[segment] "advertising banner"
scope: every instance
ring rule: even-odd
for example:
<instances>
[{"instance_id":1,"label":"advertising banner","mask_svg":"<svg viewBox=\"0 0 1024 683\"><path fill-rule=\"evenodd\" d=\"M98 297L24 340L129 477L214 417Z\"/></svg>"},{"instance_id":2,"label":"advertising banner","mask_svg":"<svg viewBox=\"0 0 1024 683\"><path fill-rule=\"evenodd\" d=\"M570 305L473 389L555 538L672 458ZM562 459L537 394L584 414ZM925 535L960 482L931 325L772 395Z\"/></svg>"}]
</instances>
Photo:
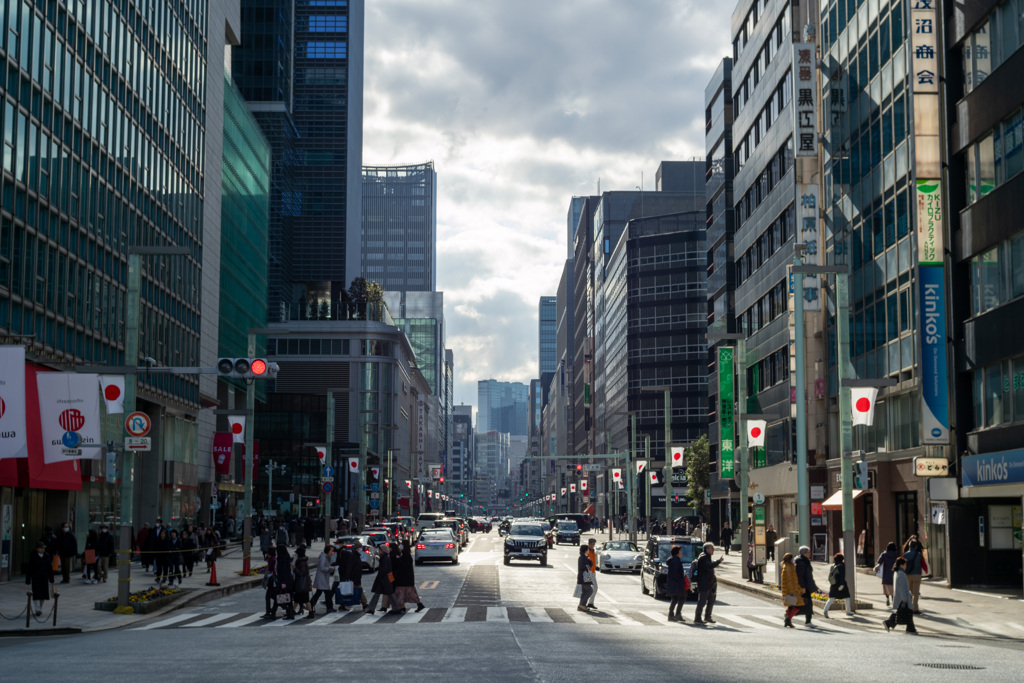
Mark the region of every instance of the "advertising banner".
<instances>
[{"instance_id":1,"label":"advertising banner","mask_svg":"<svg viewBox=\"0 0 1024 683\"><path fill-rule=\"evenodd\" d=\"M233 435L230 433L215 433L213 438L212 453L217 475L226 475L230 474L231 457L233 448Z\"/></svg>"},{"instance_id":2,"label":"advertising banner","mask_svg":"<svg viewBox=\"0 0 1024 683\"><path fill-rule=\"evenodd\" d=\"M964 487L982 486L1008 484L1024 484L1024 449L1013 450L960 458L960 465L962 472L962 482Z\"/></svg>"},{"instance_id":3,"label":"advertising banner","mask_svg":"<svg viewBox=\"0 0 1024 683\"><path fill-rule=\"evenodd\" d=\"M921 355L920 359L922 415L922 445L945 445L949 443L949 382L947 366L947 334L945 318L946 310L944 279L944 268L939 266L920 265L918 269L919 292L921 309L920 325Z\"/></svg>"},{"instance_id":4,"label":"advertising banner","mask_svg":"<svg viewBox=\"0 0 1024 683\"><path fill-rule=\"evenodd\" d=\"M817 64L815 43L793 43L794 95L794 125L796 145L795 157L817 157L817 85L816 72Z\"/></svg>"},{"instance_id":5,"label":"advertising banner","mask_svg":"<svg viewBox=\"0 0 1024 683\"><path fill-rule=\"evenodd\" d=\"M48 464L81 459L99 459L105 456L103 448L93 447L81 448L85 445L98 445L101 441L101 436L99 380L96 374L41 372L36 375L38 391L44 462Z\"/></svg>"},{"instance_id":6,"label":"advertising banner","mask_svg":"<svg viewBox=\"0 0 1024 683\"><path fill-rule=\"evenodd\" d=\"M720 454L719 477L723 479L733 479L735 475L734 445L734 406L733 347L723 347L718 348L719 404L719 434Z\"/></svg>"},{"instance_id":7,"label":"advertising banner","mask_svg":"<svg viewBox=\"0 0 1024 683\"><path fill-rule=\"evenodd\" d=\"M25 391L25 350L23 346L1 346L0 351L0 458L27 458L28 454L26 428Z\"/></svg>"}]
</instances>

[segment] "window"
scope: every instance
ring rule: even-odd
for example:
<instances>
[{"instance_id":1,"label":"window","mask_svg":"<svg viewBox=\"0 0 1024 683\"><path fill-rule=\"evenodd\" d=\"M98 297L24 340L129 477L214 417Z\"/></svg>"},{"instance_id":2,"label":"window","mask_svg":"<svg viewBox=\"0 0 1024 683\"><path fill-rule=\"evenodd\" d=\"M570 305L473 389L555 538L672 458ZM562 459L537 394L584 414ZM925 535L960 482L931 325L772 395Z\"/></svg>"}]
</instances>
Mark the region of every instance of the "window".
<instances>
[{"instance_id":1,"label":"window","mask_svg":"<svg viewBox=\"0 0 1024 683\"><path fill-rule=\"evenodd\" d=\"M347 42L311 41L306 44L306 57L312 59L343 59L347 58Z\"/></svg>"}]
</instances>

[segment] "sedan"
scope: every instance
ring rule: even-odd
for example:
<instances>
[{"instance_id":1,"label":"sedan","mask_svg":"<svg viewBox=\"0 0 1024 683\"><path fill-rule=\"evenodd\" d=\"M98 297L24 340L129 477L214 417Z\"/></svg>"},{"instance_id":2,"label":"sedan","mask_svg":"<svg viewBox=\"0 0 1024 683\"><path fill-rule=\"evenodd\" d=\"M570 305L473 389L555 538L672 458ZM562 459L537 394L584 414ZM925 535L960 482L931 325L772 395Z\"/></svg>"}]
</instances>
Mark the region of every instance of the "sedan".
<instances>
[{"instance_id":1,"label":"sedan","mask_svg":"<svg viewBox=\"0 0 1024 683\"><path fill-rule=\"evenodd\" d=\"M597 552L597 571L627 571L639 573L642 566L643 556L634 543L627 541L609 541L602 544Z\"/></svg>"},{"instance_id":2,"label":"sedan","mask_svg":"<svg viewBox=\"0 0 1024 683\"><path fill-rule=\"evenodd\" d=\"M426 560L442 560L449 561L453 564L459 564L459 544L451 530L447 528L425 529L421 534L415 546L415 563L419 565Z\"/></svg>"},{"instance_id":3,"label":"sedan","mask_svg":"<svg viewBox=\"0 0 1024 683\"><path fill-rule=\"evenodd\" d=\"M360 559L364 572L376 571L379 561L377 554L373 549L369 538L365 536L346 536L338 539L339 544L343 547L357 553Z\"/></svg>"}]
</instances>

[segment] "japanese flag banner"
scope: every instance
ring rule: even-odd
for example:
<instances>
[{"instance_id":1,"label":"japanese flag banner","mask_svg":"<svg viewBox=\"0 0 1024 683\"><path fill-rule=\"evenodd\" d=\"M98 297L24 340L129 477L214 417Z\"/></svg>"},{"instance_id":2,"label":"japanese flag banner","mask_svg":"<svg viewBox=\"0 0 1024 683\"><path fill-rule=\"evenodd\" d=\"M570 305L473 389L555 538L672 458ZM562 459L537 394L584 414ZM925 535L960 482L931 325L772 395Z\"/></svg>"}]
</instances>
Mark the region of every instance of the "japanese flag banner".
<instances>
[{"instance_id":1,"label":"japanese flag banner","mask_svg":"<svg viewBox=\"0 0 1024 683\"><path fill-rule=\"evenodd\" d=\"M575 493L577 488L575 483L571 483L573 484L570 484L570 492Z\"/></svg>"},{"instance_id":2,"label":"japanese flag banner","mask_svg":"<svg viewBox=\"0 0 1024 683\"><path fill-rule=\"evenodd\" d=\"M406 487L410 487L410 489L412 485L412 481L410 480L405 480L405 483Z\"/></svg>"},{"instance_id":3,"label":"japanese flag banner","mask_svg":"<svg viewBox=\"0 0 1024 683\"><path fill-rule=\"evenodd\" d=\"M620 483L622 482L621 469L612 469L611 472L613 481L617 481Z\"/></svg>"},{"instance_id":4,"label":"japanese flag banner","mask_svg":"<svg viewBox=\"0 0 1024 683\"><path fill-rule=\"evenodd\" d=\"M229 416L228 419L230 429L233 439L233 443L245 443L245 416Z\"/></svg>"},{"instance_id":5,"label":"japanese flag banner","mask_svg":"<svg viewBox=\"0 0 1024 683\"><path fill-rule=\"evenodd\" d=\"M623 481L619 480L618 481L618 487L620 490L625 488L625 485Z\"/></svg>"},{"instance_id":6,"label":"japanese flag banner","mask_svg":"<svg viewBox=\"0 0 1024 683\"><path fill-rule=\"evenodd\" d=\"M867 387L863 388L851 388L852 425L865 425L869 426L873 425L873 417L878 390L876 387Z\"/></svg>"},{"instance_id":7,"label":"japanese flag banner","mask_svg":"<svg viewBox=\"0 0 1024 683\"><path fill-rule=\"evenodd\" d=\"M636 463L636 470L637 474L642 474L646 466L646 460L638 460Z\"/></svg>"},{"instance_id":8,"label":"japanese flag banner","mask_svg":"<svg viewBox=\"0 0 1024 683\"><path fill-rule=\"evenodd\" d=\"M584 492L588 491L588 481L587 479L583 479L580 483L580 490Z\"/></svg>"},{"instance_id":9,"label":"japanese flag banner","mask_svg":"<svg viewBox=\"0 0 1024 683\"><path fill-rule=\"evenodd\" d=\"M746 424L748 444L749 447L763 447L765 442L766 420L747 420Z\"/></svg>"},{"instance_id":10,"label":"japanese flag banner","mask_svg":"<svg viewBox=\"0 0 1024 683\"><path fill-rule=\"evenodd\" d=\"M325 464L326 458L326 447L316 447L318 458L321 465Z\"/></svg>"},{"instance_id":11,"label":"japanese flag banner","mask_svg":"<svg viewBox=\"0 0 1024 683\"><path fill-rule=\"evenodd\" d=\"M657 472L650 472L650 483L654 484L658 484L659 482L659 477Z\"/></svg>"},{"instance_id":12,"label":"japanese flag banner","mask_svg":"<svg viewBox=\"0 0 1024 683\"><path fill-rule=\"evenodd\" d=\"M373 478L378 478L380 473L380 467L375 466L370 468L370 471Z\"/></svg>"},{"instance_id":13,"label":"japanese flag banner","mask_svg":"<svg viewBox=\"0 0 1024 683\"><path fill-rule=\"evenodd\" d=\"M123 405L124 401L124 388L125 384L124 375L98 375L102 393L105 403L107 414L122 414L124 411Z\"/></svg>"},{"instance_id":14,"label":"japanese flag banner","mask_svg":"<svg viewBox=\"0 0 1024 683\"><path fill-rule=\"evenodd\" d=\"M561 495L564 496L565 496L566 492L566 488L564 487L562 487L561 490Z\"/></svg>"},{"instance_id":15,"label":"japanese flag banner","mask_svg":"<svg viewBox=\"0 0 1024 683\"><path fill-rule=\"evenodd\" d=\"M684 450L682 446L672 446L671 451L671 466L674 468L685 466Z\"/></svg>"},{"instance_id":16,"label":"japanese flag banner","mask_svg":"<svg viewBox=\"0 0 1024 683\"><path fill-rule=\"evenodd\" d=\"M359 470L359 463L358 458L348 458L348 469L350 473L357 473Z\"/></svg>"}]
</instances>

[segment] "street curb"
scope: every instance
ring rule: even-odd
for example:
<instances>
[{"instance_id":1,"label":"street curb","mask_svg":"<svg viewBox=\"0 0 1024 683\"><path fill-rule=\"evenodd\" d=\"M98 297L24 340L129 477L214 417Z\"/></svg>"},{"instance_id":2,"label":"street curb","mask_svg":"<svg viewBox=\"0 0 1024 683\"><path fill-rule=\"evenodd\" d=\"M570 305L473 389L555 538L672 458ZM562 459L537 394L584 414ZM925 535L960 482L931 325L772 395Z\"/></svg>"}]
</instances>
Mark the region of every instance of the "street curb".
<instances>
[{"instance_id":1,"label":"street curb","mask_svg":"<svg viewBox=\"0 0 1024 683\"><path fill-rule=\"evenodd\" d=\"M765 584L750 583L745 580L739 580L723 577L718 577L719 582L731 588L781 602L782 598L781 592L771 589ZM873 610L873 604L858 600L856 606L856 610Z\"/></svg>"},{"instance_id":2,"label":"street curb","mask_svg":"<svg viewBox=\"0 0 1024 683\"><path fill-rule=\"evenodd\" d=\"M45 636L52 636L78 634L82 633L82 629L75 627L57 627L59 628L39 629L35 630L29 629L22 629L0 630L0 638L5 637L22 637Z\"/></svg>"}]
</instances>

